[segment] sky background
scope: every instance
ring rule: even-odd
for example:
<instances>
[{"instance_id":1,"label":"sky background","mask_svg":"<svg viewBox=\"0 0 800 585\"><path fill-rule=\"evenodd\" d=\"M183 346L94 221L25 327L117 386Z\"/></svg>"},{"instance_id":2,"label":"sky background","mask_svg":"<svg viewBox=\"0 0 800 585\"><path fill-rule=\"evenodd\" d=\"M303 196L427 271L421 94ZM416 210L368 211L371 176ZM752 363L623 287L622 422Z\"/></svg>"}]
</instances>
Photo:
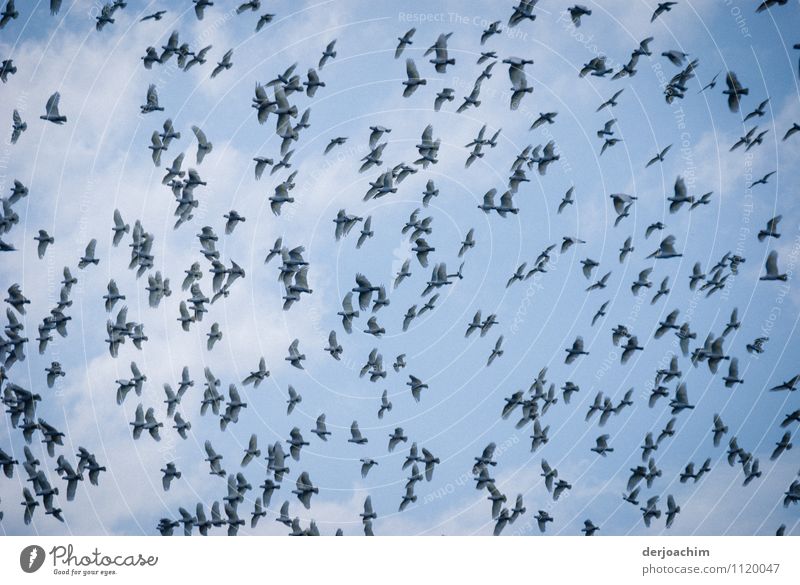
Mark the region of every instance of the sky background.
<instances>
[{"instance_id":1,"label":"sky background","mask_svg":"<svg viewBox=\"0 0 800 585\"><path fill-rule=\"evenodd\" d=\"M67 434L62 452L71 461L83 445L108 469L97 487L81 482L74 502L59 498L64 524L38 510L30 527L23 524L20 505L24 471L0 480L2 534L155 534L158 520L226 496L226 480L209 475L202 444L209 438L233 473L252 432L263 450L298 426L308 441L257 528L239 533L286 534L286 528L272 519L285 499L305 526L313 517L323 534L361 534L362 501L372 495L376 534L492 534L491 505L472 479L472 461L490 441L498 445L493 475L510 502L521 492L528 512L503 534L539 534L533 514L545 509L554 517L547 534L577 534L588 517L606 534L746 535L800 532L797 506L785 510L781 499L798 472L798 447L769 461L784 415L800 407L796 394L767 391L798 373L798 291L794 283L759 282L769 250L778 249L782 271L793 272L800 256L800 210L797 199L800 135L782 143L784 132L800 119L797 38L800 8L796 2L756 15L754 1L685 0L651 24L654 1L584 2L594 12L576 29L565 15L566 2L541 0L534 20L508 29L511 2L266 1L260 10L277 16L257 34L255 13L234 14L237 2L218 0L198 22L189 2L130 2L101 33L93 28L100 4L77 0L52 17L46 1L18 3L19 17L0 32L0 57L13 59L19 71L0 88L0 121L17 109L29 126L17 144L0 143L0 192L7 193L16 178L31 190L15 207L21 222L3 238L19 249L0 257L2 290L17 282L31 302L22 322L29 337L57 300L64 265L77 277L66 338L56 337L42 357L33 344L8 374L13 382L43 395L37 414ZM676 433L653 454L664 475L639 497L673 494L682 511L668 532L663 518L646 529L639 510L621 497L647 431L657 435L671 417L666 399L646 405L655 372L679 352L675 335L652 338L659 321L676 308L701 342L710 331L719 336L735 307L743 325L726 337L725 351L738 359L744 384L727 390L719 374L678 357L693 409L677 415ZM310 128L301 131L289 169L254 180L253 156L280 157L274 116L260 126L250 105L255 84L267 82L295 62L302 79L334 38L338 55L319 72L326 85L313 97L290 95L300 112L310 106ZM421 214L433 216L431 265L443 261L455 273L460 240L473 227L477 245L464 256L464 278L442 291L437 306L402 332L403 315L419 298L431 271L412 259L412 276L395 291L390 287L412 244L400 232L430 178L441 192ZM222 262L241 264L247 275L186 334L176 322L184 270L198 260L206 271L199 285L208 296L212 284L195 235L205 225L215 228ZM531 425L515 430L516 414L502 421L503 398L529 387L542 367L559 389L568 379L581 387L567 406L561 398L543 418L551 440L533 454L530 449ZM113 209L155 235L154 267L171 280L173 294L155 310L147 305L146 279L127 269L130 239L111 247ZM520 212L505 218L476 209L487 189L505 190L510 166L519 151L551 140L561 157L541 176L533 170L513 200ZM167 425L162 384L176 386L186 365L195 381L178 410L193 426L186 441L166 427L161 442L131 436L129 424L139 401ZM336 313L357 272L388 288L391 304L376 314L387 335L378 340L364 333L365 314L347 336ZM534 91L510 112L508 66L498 63L482 88L480 108L454 112L484 66L475 64L481 49L535 60L525 70ZM313 293L283 312L277 262L264 266L263 259L277 237L290 247L304 245ZM128 298L129 319L143 323L149 339L141 352L128 341L114 359L107 353L103 296L110 277ZM428 123L442 142L438 163L407 178L393 195L363 203L368 183L394 164L418 159L415 147ZM194 191L200 204L192 221L174 231L174 199L161 182L165 168L180 151L208 184ZM248 406L223 433L216 417L199 415L205 366L223 382L237 384ZM174 29L193 50L212 44L207 63L182 72L173 59L148 71L141 65L146 46L162 46ZM417 502L397 513L408 473L400 469L412 440L442 459L431 481L416 484ZM728 250L747 259L724 289L707 299L687 287L695 261L707 272ZM582 64L602 54L616 70L647 35L655 38L632 79L578 78ZM684 99L665 104L662 85L680 70L659 54L681 49L700 62ZM554 251L547 274L506 288L508 276L566 235L587 241L561 255ZM375 236L356 251L356 232L336 243L332 220L339 208L372 219ZM599 390L617 402L630 387L635 403L601 428L583 418ZM728 467L725 446L732 435L760 461L763 476L744 488L741 466ZM732 69L750 92L737 115L728 111L722 73L714 90L698 92L717 72ZM712 204L670 215L667 202L679 175L694 196L713 190ZM391 127L382 168L357 173L368 151L369 125ZM741 118L768 97L767 115L754 121L769 131L760 147L728 150L754 123ZM502 130L496 147L466 170L467 144L484 124ZM660 240L658 233L645 240L645 228L661 220L684 256L669 260L646 260ZM131 360L148 376L143 395L115 404L116 379L129 378ZM180 134L155 168L147 145L168 116ZM456 64L440 75L422 54L445 31ZM622 366L610 330L624 323L645 348ZM294 202L274 217L267 199L292 170L297 172ZM540 476L543 457L574 487L554 503ZM381 352L389 375L375 384L357 375L373 346ZM6 416L0 423L0 448L21 459L24 440ZM307 511L290 492L303 470L321 490ZM477 309L500 320L487 336L464 338L465 328ZM408 98L402 97L406 57L412 57L428 83ZM596 278L611 270L607 289L587 293L580 259L597 260ZM615 227L611 192L638 195L630 216ZM697 483L680 484L678 475L689 461L698 466L709 456L713 470ZM38 120L52 92L60 90L63 127ZM272 374L258 389L240 384L263 355ZM601 155L598 131L613 116L621 142ZM202 127L215 148L198 166L192 124ZM164 112L138 113L150 83L156 84ZM78 271L77 262L91 238L97 238L99 265ZM756 233L778 212L782 238L758 243ZM164 493L159 468L173 460L184 475ZM589 354L566 366L563 351L581 334ZM302 372L283 360L294 337L307 357ZM713 413L719 413L731 431L716 449L711 439ZM55 485L66 490L42 444L31 445ZM629 286L647 266L655 288L634 297ZM267 476L264 457L242 470L255 488ZM322 351L333 328L345 350L340 363ZM56 241L41 261L32 238L46 228ZM395 39L414 26L418 31L401 59L394 59ZM333 434L326 444L309 432L322 411ZM58 360L68 375L47 389L44 368ZM411 373L430 385L416 404L405 384ZM234 208L248 219L224 237L224 214ZM213 65L232 47L234 67L210 80ZM410 442L387 453L388 434L402 426ZM589 450L604 432L615 451L603 459ZM370 442L362 447L346 442L354 419ZM457 100L433 111L435 93L453 87ZM758 336L769 336L765 354L752 356L744 347ZM528 130L540 112L557 111L556 124ZM205 333L218 321L224 337L209 353ZM290 383L304 399L288 417L285 403ZM668 275L672 293L652 306L652 293ZM498 19L504 31L480 45L481 30ZM506 352L487 368L485 362L500 333ZM384 388L395 406L381 421L376 415ZM636 251L621 265L617 250L630 235ZM574 185L575 204L556 215L561 196ZM623 87L618 107L597 112L597 106ZM647 160L671 143L665 163L644 169ZM362 456L379 461L365 480L359 475ZM408 367L395 374L390 365L397 354L406 353ZM324 146L339 135L349 142L323 157ZM168 12L160 22L138 20L159 8ZM775 169L769 184L747 189L752 181ZM592 315L607 300L607 316L591 327ZM258 489L239 508L248 520Z\"/></svg>"}]
</instances>

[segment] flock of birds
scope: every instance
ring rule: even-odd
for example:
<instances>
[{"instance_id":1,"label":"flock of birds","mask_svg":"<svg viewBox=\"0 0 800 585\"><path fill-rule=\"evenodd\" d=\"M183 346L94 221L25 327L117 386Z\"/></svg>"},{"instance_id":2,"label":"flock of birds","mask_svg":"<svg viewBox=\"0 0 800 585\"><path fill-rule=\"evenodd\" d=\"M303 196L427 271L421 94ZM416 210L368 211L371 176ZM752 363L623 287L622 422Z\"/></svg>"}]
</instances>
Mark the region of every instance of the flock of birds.
<instances>
[{"instance_id":1,"label":"flock of birds","mask_svg":"<svg viewBox=\"0 0 800 585\"><path fill-rule=\"evenodd\" d=\"M65 434L36 413L44 393L15 384L14 369L34 340L43 355L56 334L66 338L76 267L66 266L58 302L40 322L36 339L29 339L23 322L30 304L18 282L8 288L7 324L0 340L2 399L10 424L25 440L22 457L0 448L0 464L7 479L24 472L27 485L22 490L23 521L29 525L40 506L57 521L65 522L64 501L71 502L85 476L96 486L108 469L84 446L73 458L63 449ZM329 431L322 412L311 430L292 427L288 438L261 447L257 434L252 434L240 461L225 460L209 439L202 441L211 475L226 478L227 489L221 501L178 508L174 516L162 518L156 529L163 535L224 528L233 536L249 517L251 528L270 513L294 535L319 535L315 521L306 526L291 511L292 497L272 509L272 500L290 474L289 461L302 467L302 449L313 441L345 440ZM743 382L727 336L742 325L735 309L721 334L699 332L674 309L657 326L652 339L674 334L682 352L655 373L648 406L654 409L664 398L672 416L663 430L645 433L641 447L642 463L631 469L624 500L639 509L647 527L663 515L668 529L682 511L674 496L650 492L664 475L654 455L675 433L679 416L695 408L682 369L704 365L730 389ZM239 387L257 387L271 375L264 357L239 385L229 382L227 393L209 366L204 370L201 396L187 366L176 386L164 382L164 405L138 403L130 429L135 440L148 436L157 442L169 428L187 440L193 425L179 410L188 398L200 405L200 415L217 417L222 431L239 423L248 398ZM310 124L310 108L300 114L292 96L300 93L311 99L325 86L323 69L338 54L334 39L301 77L293 63L267 83L256 85L252 104L259 125L273 121L280 144L279 156L253 158L256 181L292 167L293 147ZM404 261L390 288L395 291L417 268L431 271L419 298L403 315L402 330L435 306L442 292L464 278L464 258L477 244L474 229L468 229L458 247L459 269L452 273L433 239L433 217L422 212L440 192L431 177L422 196L422 203L400 228L411 244L412 256ZM247 219L234 209L225 215L224 237L211 226L198 227L200 258L185 270L177 319L184 332L201 326L212 305L230 295L233 285L247 276L233 259L224 260L217 243ZM383 159L390 127L369 126L368 151L360 161L360 172L380 170L363 197L363 204L397 193L404 179L437 164L441 138L432 124L423 128L414 162L385 166ZM526 390L517 390L497 406L503 420L518 416L515 429L529 429L534 453L550 441L546 413L560 401L566 406L581 387L572 381L550 382L545 366ZM359 273L341 302L342 332L330 331L325 351L338 361L345 350L339 336L351 334L355 326L378 340L388 331L377 316L391 301L391 289ZM173 293L169 278L155 268L154 236L137 219L131 226L117 210L113 216L113 247L125 243L130 247L129 269L146 278L149 305L154 308ZM195 166L183 169L192 157L181 151L166 168L162 183L175 196L175 229L193 220L203 182L197 167L214 154L213 145L201 127L191 126L196 143ZM560 156L554 140L525 148L511 162L507 187L487 191L477 209L504 218L522 213L513 200L534 169L542 176ZM534 60L482 51L477 62L483 68L456 111L480 108L482 88L497 66L508 66L510 110L516 110L535 91L525 72ZM313 293L311 268L303 246L290 244L280 237L266 253L265 263L278 262L285 311ZM487 494L496 535L527 512L521 493L511 501L493 479L496 444L491 442L473 461L474 486ZM417 484L432 481L440 458L397 427L388 437L388 452L409 446L402 470L409 474L398 503L400 512L417 501ZM662 221L647 225L645 240L659 233L660 242L644 251L650 263L631 284L632 295L652 294L651 303L665 302L674 284L665 276L657 286L651 279L660 262L684 255ZM127 341L140 350L148 340L143 324L129 319L124 293L112 277L103 298L107 313L106 342L114 358ZM769 98L748 113L749 90L733 71L726 71L722 94L732 113L741 113L746 130L730 151L760 147L767 131L745 125L766 115ZM423 53L425 72L412 56L405 59L406 78L398 90L406 99L426 89L426 75L444 74L457 63L447 48L452 33L443 33ZM141 59L146 70L166 65L174 56L181 70L206 66L212 47L190 47L175 30L164 43L147 47ZM733 436L719 414L709 424L714 448L727 441L727 463L741 468L744 486L762 477L758 458ZM688 287L709 297L724 288L746 258L729 251L707 270L697 261L688 278ZM552 255L582 249L584 241L568 234L509 275L506 288L547 274ZM584 64L578 75L617 80L635 75L640 58L654 57L649 36L633 49L629 60L615 71L601 55ZM667 104L686 97L700 62L679 50L660 54L680 70L663 88ZM16 204L29 195L27 186L15 180L11 195L2 199L0 251L15 253ZM332 220L334 241L357 234L357 249L375 235L373 219L340 209ZM634 404L632 388L618 402L599 391L585 416L588 423L596 416L598 428ZM670 213L690 212L711 202L712 193L691 193L680 175L667 199ZM624 363L643 350L650 331L634 332L619 324L608 332ZM181 135L169 118L152 135L149 147L156 168ZM485 125L467 146L466 168L497 146L500 133ZM298 171L294 169L279 181L268 201L275 216L291 205ZM148 377L131 361L129 378L115 380L117 404L125 404L131 390L140 398ZM607 288L612 273L590 257L580 260L589 293ZM540 459L545 488L555 501L574 486L544 459ZM377 437L365 437L354 419L347 442L362 448L361 475L365 479L377 461L367 456ZM307 470L297 470L292 493L306 510L320 492ZM792 433L800 423L800 409L785 414L771 460L792 448ZM376 383L388 378L380 347L373 348L359 373ZM638 199L634 194L611 194L615 226L624 225ZM466 326L465 335L487 336L500 322L496 313L484 316L480 309ZM537 0L527 0L515 5L505 26L511 28L535 21ZM58 125L68 124L58 91L48 98L40 120ZM713 470L710 459L687 463L678 481L696 483ZM127 2L117 0L103 6L95 26L105 34ZM601 156L621 141L611 117L597 132ZM256 32L272 21L274 14L260 13L262 0L249 0L235 10L256 17ZM761 281L786 281L776 249L768 254ZM103 261L92 238L77 262L77 275ZM293 339L283 360L302 371L306 357L301 339ZM578 363L590 351L580 335L564 351L566 364ZM364 534L371 535L378 518L371 496L366 496L361 516ZM164 112L155 83L147 88L141 115ZM415 403L431 391L424 378L411 374L406 383ZM264 455L266 474L262 484L254 487L243 471ZM418 40L415 27L399 36L393 58L400 59ZM212 79L233 67L233 49L207 65ZM591 451L602 458L615 451L612 435L601 431ZM781 215L776 216L756 235L759 243L779 238ZM7 0L0 14L0 30L21 17L14 0ZM444 88L431 96L435 112L456 100L455 88ZM174 461L161 468L164 491L183 476ZM57 242L42 228L35 237L39 259ZM567 9L576 28L592 16L593 11L577 4ZM29 125L14 110L11 144L21 140ZM800 477L785 489L784 506L800 503ZM479 35L482 48L504 29L501 20L492 23ZM67 373L56 360L45 371L48 389ZM28 445L40 438L56 466L40 461ZM378 420L390 415L393 406L385 389L376 404ZM679 2L658 2L652 21L681 9ZM0 65L2 83L11 83L18 69L10 58ZM224 337L216 321L206 332L208 352ZM487 358L486 367L502 358L504 337L500 334ZM540 113L530 130L556 123L557 111ZM749 354L765 353L769 339L761 336L745 346ZM541 533L556 520L544 509L533 515ZM800 384L800 374L771 388L773 392L795 391ZM286 416L290 416L303 396L289 385ZM626 263L635 251L631 235L620 247L619 262ZM216 6L211 0L192 0L197 19ZM670 144L643 163L647 168L664 162L670 153ZM618 108L622 88L597 107L597 112ZM575 202L575 189L567 189L557 209L559 214ZM346 143L348 136L333 136L323 150L325 155ZM395 374L411 366L402 353L391 359ZM601 323L611 300L601 304L590 324ZM582 533L592 535L603 529L586 518ZM768 0L757 7L759 12L787 3L783 0ZM165 10L143 15L141 22L162 20ZM798 123L785 130L784 142L800 131ZM719 73L699 91L714 91ZM58 15L62 0L50 0L52 14ZM773 172L750 185L766 184ZM254 505L248 513L241 509L246 500ZM65 501L58 487L66 482ZM207 271L212 282L201 284Z\"/></svg>"}]
</instances>

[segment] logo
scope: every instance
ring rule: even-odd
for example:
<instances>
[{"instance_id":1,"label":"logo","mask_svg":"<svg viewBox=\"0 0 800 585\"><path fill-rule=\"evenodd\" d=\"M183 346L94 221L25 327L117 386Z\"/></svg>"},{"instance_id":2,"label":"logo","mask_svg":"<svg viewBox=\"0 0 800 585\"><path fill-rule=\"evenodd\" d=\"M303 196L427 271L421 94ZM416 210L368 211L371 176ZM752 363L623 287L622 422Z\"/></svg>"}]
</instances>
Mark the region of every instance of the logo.
<instances>
[{"instance_id":1,"label":"logo","mask_svg":"<svg viewBox=\"0 0 800 585\"><path fill-rule=\"evenodd\" d=\"M22 550L20 554L20 568L26 573L33 573L41 568L45 560L46 555L44 550L41 546L35 545L29 545Z\"/></svg>"}]
</instances>

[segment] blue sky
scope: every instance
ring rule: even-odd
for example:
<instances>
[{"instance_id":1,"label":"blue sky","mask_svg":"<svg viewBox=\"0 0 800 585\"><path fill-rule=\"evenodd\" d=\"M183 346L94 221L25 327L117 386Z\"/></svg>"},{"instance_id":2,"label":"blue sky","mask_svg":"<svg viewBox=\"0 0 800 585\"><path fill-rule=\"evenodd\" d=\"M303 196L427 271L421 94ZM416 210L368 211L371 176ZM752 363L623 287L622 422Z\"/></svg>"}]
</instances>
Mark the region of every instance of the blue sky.
<instances>
[{"instance_id":1,"label":"blue sky","mask_svg":"<svg viewBox=\"0 0 800 585\"><path fill-rule=\"evenodd\" d=\"M783 271L793 270L800 250L799 215L795 194L800 138L780 139L799 118L795 3L756 15L754 2L683 1L651 24L654 2L585 2L594 11L577 30L565 16L566 2L542 0L535 21L507 28L512 4L479 2L375 2L267 3L276 19L255 34L256 13L234 14L236 2L218 1L199 22L187 2L130 2L101 33L94 30L92 2L68 2L54 18L43 1L27 7L0 34L0 56L13 58L19 72L0 88L0 121L17 108L30 126L16 145L0 144L0 191L6 192L16 177L31 191L15 208L21 221L4 239L19 248L0 262L3 291L16 281L32 302L23 322L29 338L58 298L63 265L76 275L68 338L56 340L42 357L32 345L8 375L13 382L43 395L38 414L66 433L64 453L70 461L83 445L108 467L98 486L80 485L74 502L61 501L65 524L40 514L26 527L19 511L24 475L0 481L1 530L8 534L153 534L159 518L223 498L226 481L209 475L202 444L208 438L234 472L250 434L257 433L262 450L297 426L310 442L272 500L269 516L251 534L284 534L285 528L271 519L285 499L305 526L312 517L323 533L360 534L362 500L373 496L376 534L492 534L491 506L472 481L472 461L490 441L498 444L493 474L510 503L522 492L528 512L503 534L539 534L533 514L546 509L554 518L547 534L577 534L588 517L606 534L772 534L782 522L793 535L799 530L796 508L783 509L782 496L798 473L797 448L769 462L783 416L799 407L796 395L767 390L797 374L798 290L789 283L759 282L769 250L778 249ZM671 417L665 399L651 409L646 403L655 373L678 349L674 335L652 338L659 321L676 308L702 341L710 331L719 336L735 306L743 325L726 337L725 351L738 359L744 384L728 390L721 377L681 356L679 362L694 410L678 414L677 433L654 454L663 474L640 498L673 495L683 510L668 532L662 519L647 529L638 510L620 498L647 431L657 434ZM274 217L266 200L289 171L254 180L253 156L280 157L274 118L259 126L250 103L256 82L265 83L294 62L303 78L333 38L339 55L319 72L325 84L314 97L290 95L300 111L311 107L310 124L294 147L295 201ZM420 201L428 178L441 192L422 213L433 217L431 264L442 261L455 273L459 243L471 227L478 245L465 255L464 278L443 291L435 308L401 332L403 314L419 297L431 272L412 260L412 276L395 291L390 283L412 246L399 230ZM201 258L196 235L205 224L216 229L223 262L237 261L247 274L188 334L177 325L183 271ZM529 387L542 367L558 389L568 380L581 386L567 406L561 398L543 417L551 441L531 454L531 424L519 430L499 416L506 396ZM110 246L113 209L155 235L155 268L171 279L173 292L156 310L147 304L146 279L127 269L128 245ZM223 382L239 384L263 355L272 374L258 389L242 388L248 408L223 434L215 417L199 415L204 366ZM520 150L554 140L561 158L542 177L533 170L514 198L519 214L503 218L476 209L487 189L505 190L510 165ZM167 423L162 383L176 385L186 364L195 382L179 410L194 425L186 442L169 428L160 442L132 439L129 424L139 401ZM388 333L379 340L363 333L364 315L347 336L336 313L357 271L388 287L391 303L376 314ZM508 67L499 62L482 89L480 108L454 112L484 66L474 64L482 49L535 60L525 71L535 90L510 112ZM111 277L126 296L130 319L144 323L149 340L141 352L126 342L115 360L106 351L102 296ZM276 263L263 265L265 254L279 235L289 247L305 245L312 294L283 312ZM396 194L364 204L363 194L383 169L418 158L415 146L428 123L442 142L438 163L402 181ZM161 182L165 166L181 151L209 186L196 189L200 205L192 222L173 231L174 201ZM388 435L397 427L441 459L432 481L416 484L417 502L397 514L408 472L401 469L408 445L387 453ZM162 46L173 29L194 49L211 44L208 63L184 73L170 64L147 71L139 60L148 45ZM747 259L724 289L707 299L688 290L688 277L696 261L707 271L729 250ZM616 70L647 35L655 38L632 79L578 78L582 64L602 54ZM678 49L700 60L684 100L665 104L662 83L680 71L659 54ZM565 235L587 241L553 257L546 275L504 288L511 273ZM374 237L356 251L354 234L336 243L332 221L338 209L373 218ZM631 387L635 404L600 428L583 417L599 390L617 402ZM741 466L728 467L724 447L731 434L760 461L763 475L745 488ZM741 118L768 96L764 143L746 152L728 148L754 124ZM716 73L730 68L750 90L738 115L727 108L722 73L714 90L697 93ZM372 124L391 128L382 168L358 174ZM684 176L690 196L712 191L711 204L670 215L667 202L677 176ZM114 379L129 377L132 360L149 376L143 394L116 406ZM149 137L170 116L180 133L156 169L150 160ZM501 131L497 146L466 170L467 144L484 124ZM421 53L446 31L456 64L440 75ZM610 329L624 323L645 348L622 366ZM648 266L655 288L668 275L672 292L651 306L652 289L635 298L629 285ZM543 456L574 488L554 503L539 474ZM662 238L644 230L662 220L683 258L646 260ZM290 492L300 471L307 471L320 490L307 512ZM388 377L374 384L357 374L373 346L383 354ZM38 120L48 96L58 90L68 123L60 128ZM497 314L499 323L483 338L463 332L476 310ZM587 293L580 259L598 260L595 278L611 270L607 289ZM428 83L403 99L404 57L412 57ZM0 448L21 458L24 441L6 417L0 425ZM610 193L638 195L630 216L615 227ZM709 458L713 469L697 484L677 481L685 465ZM203 127L215 149L197 166L191 125ZM601 155L597 131L613 116L621 142ZM165 112L139 115L149 83L156 84ZM758 243L756 233L776 214L782 214L781 239ZM78 271L76 264L90 238L97 238L99 265ZM185 475L164 493L158 469L172 460ZM731 431L719 448L711 442L712 415L719 412ZM291 368L284 359L294 337L307 357L304 371ZM563 350L582 335L589 354L566 366ZM414 25L418 31L402 59L394 60L395 39ZM57 241L39 261L33 236L44 227ZM43 368L59 360L68 374L47 390ZM323 444L309 432L322 411L334 436ZM332 328L345 350L340 363L322 351ZM264 458L242 470L255 487L267 476ZM411 373L430 385L416 404L405 384ZM224 237L224 214L234 208L248 220ZM212 66L232 47L234 67L211 80ZM205 349L206 332L218 321L224 336L211 353ZM615 451L603 459L589 449L606 432ZM435 92L453 87L457 100L433 111ZM347 444L351 421L358 420L368 445ZM528 130L540 112L559 111L554 125ZM304 399L288 417L285 402L290 383ZM497 19L504 30L480 47L480 32ZM381 421L375 417L385 388L395 407ZM500 333L506 350L488 369L485 362ZM744 347L762 334L771 338L759 357ZM624 87L618 107L596 112L597 105ZM617 250L630 235L636 250L621 265ZM348 136L346 145L323 157L324 146L335 136ZM646 160L671 143L665 162L645 169ZM556 214L563 193L574 185L575 204ZM364 480L359 473L362 456L380 461ZM54 485L62 483L43 449L39 455ZM397 375L390 366L397 354L407 353L408 367ZM156 8L169 11L161 22L137 22ZM751 181L777 169L769 183L749 190ZM607 315L591 327L592 315L607 300ZM249 492L240 514L251 510L256 493ZM210 274L199 282L208 295Z\"/></svg>"}]
</instances>

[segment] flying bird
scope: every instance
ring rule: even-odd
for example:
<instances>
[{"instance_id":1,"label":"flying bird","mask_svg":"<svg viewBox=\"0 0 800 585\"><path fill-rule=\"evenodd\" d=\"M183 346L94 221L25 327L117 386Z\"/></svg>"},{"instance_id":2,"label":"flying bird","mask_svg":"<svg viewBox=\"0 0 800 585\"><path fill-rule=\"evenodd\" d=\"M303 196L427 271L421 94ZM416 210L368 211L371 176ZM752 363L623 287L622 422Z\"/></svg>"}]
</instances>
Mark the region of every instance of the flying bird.
<instances>
[{"instance_id":1,"label":"flying bird","mask_svg":"<svg viewBox=\"0 0 800 585\"><path fill-rule=\"evenodd\" d=\"M45 114L39 118L59 125L66 123L67 117L60 114L59 110L60 96L60 92L56 92L51 95L46 104L45 110Z\"/></svg>"}]
</instances>

